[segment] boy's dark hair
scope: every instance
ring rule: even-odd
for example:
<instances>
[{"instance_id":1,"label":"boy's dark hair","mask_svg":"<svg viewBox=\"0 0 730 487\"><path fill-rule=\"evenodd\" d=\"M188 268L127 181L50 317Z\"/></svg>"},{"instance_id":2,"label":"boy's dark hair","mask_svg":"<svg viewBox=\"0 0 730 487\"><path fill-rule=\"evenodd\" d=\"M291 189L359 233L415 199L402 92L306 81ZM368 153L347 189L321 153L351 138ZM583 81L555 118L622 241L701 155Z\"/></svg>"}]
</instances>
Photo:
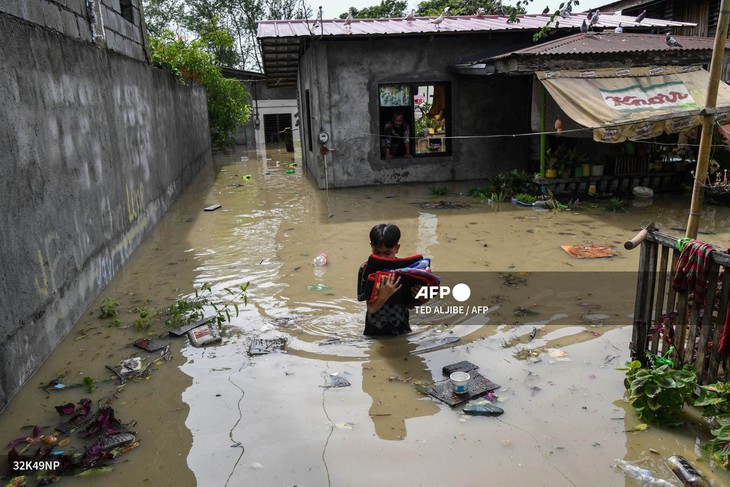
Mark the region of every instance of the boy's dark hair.
<instances>
[{"instance_id":1,"label":"boy's dark hair","mask_svg":"<svg viewBox=\"0 0 730 487\"><path fill-rule=\"evenodd\" d=\"M395 224L378 224L373 227L370 232L370 241L372 245L377 246L383 245L384 247L389 248L395 247L399 242L401 234L400 230Z\"/></svg>"}]
</instances>

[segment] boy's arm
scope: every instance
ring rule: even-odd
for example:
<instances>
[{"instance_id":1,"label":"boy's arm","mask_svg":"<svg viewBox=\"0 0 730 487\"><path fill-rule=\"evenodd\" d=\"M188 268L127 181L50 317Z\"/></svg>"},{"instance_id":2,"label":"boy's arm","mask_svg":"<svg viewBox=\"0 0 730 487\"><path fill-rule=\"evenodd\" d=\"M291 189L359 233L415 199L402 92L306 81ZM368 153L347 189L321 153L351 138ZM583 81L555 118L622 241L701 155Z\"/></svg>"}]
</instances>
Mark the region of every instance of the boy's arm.
<instances>
[{"instance_id":1,"label":"boy's arm","mask_svg":"<svg viewBox=\"0 0 730 487\"><path fill-rule=\"evenodd\" d=\"M383 277L377 298L372 302L367 302L367 310L371 315L381 309L391 296L401 289L400 277L395 277L394 273L390 273L387 277Z\"/></svg>"}]
</instances>

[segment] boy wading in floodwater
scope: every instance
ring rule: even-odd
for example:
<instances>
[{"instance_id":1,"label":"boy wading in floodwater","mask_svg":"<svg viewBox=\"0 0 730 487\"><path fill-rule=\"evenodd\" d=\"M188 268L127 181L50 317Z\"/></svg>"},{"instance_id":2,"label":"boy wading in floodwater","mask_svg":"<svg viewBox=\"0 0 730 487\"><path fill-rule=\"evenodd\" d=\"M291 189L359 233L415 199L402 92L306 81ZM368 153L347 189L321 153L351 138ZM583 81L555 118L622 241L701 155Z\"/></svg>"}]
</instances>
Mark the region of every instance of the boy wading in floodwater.
<instances>
[{"instance_id":1,"label":"boy wading in floodwater","mask_svg":"<svg viewBox=\"0 0 730 487\"><path fill-rule=\"evenodd\" d=\"M368 291L368 262L361 266L358 276L358 301L367 301L364 335L369 336L394 336L409 333L411 329L409 323L409 308L422 304L428 300L424 299L414 300L412 306L405 305L402 300L390 299L402 288L401 279L392 273L382 277L376 299L368 301L371 297ZM396 255L400 248L399 242L401 233L398 227L392 224L380 224L373 227L370 232L370 242L372 255L383 260L387 259L396 261ZM421 286L412 286L411 291L411 296L415 296ZM390 268L399 267L395 265Z\"/></svg>"}]
</instances>

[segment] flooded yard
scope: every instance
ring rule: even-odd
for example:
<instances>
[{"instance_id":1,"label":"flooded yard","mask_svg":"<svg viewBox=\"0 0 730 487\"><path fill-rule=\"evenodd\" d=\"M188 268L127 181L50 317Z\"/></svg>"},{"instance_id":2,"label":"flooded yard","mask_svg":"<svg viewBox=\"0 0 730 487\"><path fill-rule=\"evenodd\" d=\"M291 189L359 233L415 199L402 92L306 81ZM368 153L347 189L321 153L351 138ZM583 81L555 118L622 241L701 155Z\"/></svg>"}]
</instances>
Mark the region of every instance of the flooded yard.
<instances>
[{"instance_id":1,"label":"flooded yard","mask_svg":"<svg viewBox=\"0 0 730 487\"><path fill-rule=\"evenodd\" d=\"M695 411L688 411L685 427L632 431L639 422L624 398L623 372L616 370L628 360L639 250L625 251L621 244L652 220L664 233L683 236L689 205L689 194L658 196L650 206L627 206L622 212L587 203L569 211L543 211L468 197L468 191L480 182L465 182L318 190L283 146L264 151L219 153L172 208L64 340L0 415L0 442L27 435L24 425L54 425L59 419L53 407L89 396L94 402L108 398L119 418L137 432L141 446L121 457L111 473L89 478L62 478L62 485L305 485L488 485L607 486L640 485L614 466L617 458L641 464L659 478L673 479L661 459L674 454L684 455L717 485L730 485L730 476L697 461L696 442L709 439L708 427ZM434 271L445 278L471 280L472 300L490 309L475 313L411 314L412 335L371 341L363 336L365 305L356 301L356 271L369 254L368 233L373 224L396 223L402 232L400 257L420 253L432 258ZM163 309L208 284L219 301L248 282L247 301L223 328L223 344L196 349L184 339L168 337L164 322L134 327L140 308ZM493 391L505 413L498 417L467 416L417 389L444 378L442 367L464 360L477 364L480 373L501 387ZM148 380L130 381L121 390L107 367L131 356L149 355L129 344L147 336L171 343L173 360L156 362ZM706 205L698 237L723 249L730 243L730 209ZM601 259L573 259L560 245L610 244L618 255ZM286 352L250 357L248 350L253 338L287 338ZM88 376L95 378L97 389L71 388L48 392L39 387L58 377L73 385ZM105 297L119 302L119 324L97 317ZM328 255L328 265L318 268L311 263L320 252ZM447 195L433 196L432 186L446 186ZM350 382L348 387L333 387L335 377ZM203 212L204 206L221 204L217 211ZM455 304L438 298L430 304Z\"/></svg>"}]
</instances>

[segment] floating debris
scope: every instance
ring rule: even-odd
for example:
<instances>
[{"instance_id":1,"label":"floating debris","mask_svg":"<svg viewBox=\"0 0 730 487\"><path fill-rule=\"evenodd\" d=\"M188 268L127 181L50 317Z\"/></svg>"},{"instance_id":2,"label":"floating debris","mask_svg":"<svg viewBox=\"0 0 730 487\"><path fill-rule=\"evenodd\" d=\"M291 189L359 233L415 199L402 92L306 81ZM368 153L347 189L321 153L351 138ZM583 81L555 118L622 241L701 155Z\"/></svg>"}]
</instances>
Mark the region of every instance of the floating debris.
<instances>
[{"instance_id":1,"label":"floating debris","mask_svg":"<svg viewBox=\"0 0 730 487\"><path fill-rule=\"evenodd\" d=\"M204 208L204 211L209 212L214 211L222 207L222 205L220 204L213 204L215 205L211 205Z\"/></svg>"},{"instance_id":2,"label":"floating debris","mask_svg":"<svg viewBox=\"0 0 730 487\"><path fill-rule=\"evenodd\" d=\"M340 373L335 372L328 375L327 377L328 383L323 387L328 388L339 388L351 386L351 383L344 377L339 374Z\"/></svg>"},{"instance_id":3,"label":"floating debris","mask_svg":"<svg viewBox=\"0 0 730 487\"><path fill-rule=\"evenodd\" d=\"M286 351L287 339L286 337L279 337L274 339L261 339L257 338L252 340L248 350L249 355L256 356L268 354L277 351Z\"/></svg>"},{"instance_id":4,"label":"floating debris","mask_svg":"<svg viewBox=\"0 0 730 487\"><path fill-rule=\"evenodd\" d=\"M462 372L466 372L468 373L474 370L478 369L478 366L468 361L461 361L456 363L447 365L442 368L442 371L445 376L450 376L452 373L461 371Z\"/></svg>"},{"instance_id":5,"label":"floating debris","mask_svg":"<svg viewBox=\"0 0 730 487\"><path fill-rule=\"evenodd\" d=\"M459 203L455 203L447 201L441 201L435 202L425 202L420 204L421 207L425 209L459 209L470 208L471 206L467 204Z\"/></svg>"},{"instance_id":6,"label":"floating debris","mask_svg":"<svg viewBox=\"0 0 730 487\"><path fill-rule=\"evenodd\" d=\"M463 407L463 412L468 415L491 416L498 416L503 414L504 410L501 408L488 403L480 404L473 404L469 403Z\"/></svg>"},{"instance_id":7,"label":"floating debris","mask_svg":"<svg viewBox=\"0 0 730 487\"><path fill-rule=\"evenodd\" d=\"M188 332L189 338L193 346L200 347L214 343L218 343L222 341L222 338L220 332L216 323L208 323L193 329Z\"/></svg>"},{"instance_id":8,"label":"floating debris","mask_svg":"<svg viewBox=\"0 0 730 487\"><path fill-rule=\"evenodd\" d=\"M330 287L324 284L320 283L312 285L309 285L305 288L310 291L323 291L331 289Z\"/></svg>"},{"instance_id":9,"label":"floating debris","mask_svg":"<svg viewBox=\"0 0 730 487\"><path fill-rule=\"evenodd\" d=\"M136 341L133 345L137 347L145 350L149 352L155 352L163 349L168 345L161 341L149 339L141 339Z\"/></svg>"}]
</instances>

